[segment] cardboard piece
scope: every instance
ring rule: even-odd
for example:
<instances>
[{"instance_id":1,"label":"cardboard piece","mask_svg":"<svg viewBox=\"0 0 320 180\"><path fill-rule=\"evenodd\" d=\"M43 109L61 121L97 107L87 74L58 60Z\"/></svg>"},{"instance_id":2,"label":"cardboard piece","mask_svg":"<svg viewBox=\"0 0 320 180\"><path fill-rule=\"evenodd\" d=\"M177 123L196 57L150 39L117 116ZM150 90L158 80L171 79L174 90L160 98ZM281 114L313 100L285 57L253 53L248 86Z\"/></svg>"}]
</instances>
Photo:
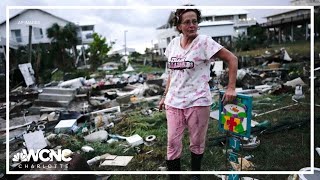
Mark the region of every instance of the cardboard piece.
<instances>
[{"instance_id":1,"label":"cardboard piece","mask_svg":"<svg viewBox=\"0 0 320 180\"><path fill-rule=\"evenodd\" d=\"M106 160L101 164L99 165L102 166L127 166L128 163L132 160L133 156L118 156L114 159L110 160Z\"/></svg>"},{"instance_id":2,"label":"cardboard piece","mask_svg":"<svg viewBox=\"0 0 320 180\"><path fill-rule=\"evenodd\" d=\"M30 151L31 149L35 151L40 150L46 147L47 145L44 135L42 131L36 131L34 132L33 132L26 134L23 135L24 140L26 144L27 150Z\"/></svg>"}]
</instances>

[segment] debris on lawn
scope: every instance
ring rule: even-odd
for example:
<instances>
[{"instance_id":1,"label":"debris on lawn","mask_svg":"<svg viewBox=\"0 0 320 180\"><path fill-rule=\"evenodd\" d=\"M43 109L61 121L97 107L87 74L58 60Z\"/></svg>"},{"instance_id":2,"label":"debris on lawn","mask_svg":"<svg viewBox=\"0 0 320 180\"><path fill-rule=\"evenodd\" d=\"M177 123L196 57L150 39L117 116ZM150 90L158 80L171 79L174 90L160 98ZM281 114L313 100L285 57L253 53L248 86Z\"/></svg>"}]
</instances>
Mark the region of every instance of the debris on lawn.
<instances>
[{"instance_id":1,"label":"debris on lawn","mask_svg":"<svg viewBox=\"0 0 320 180\"><path fill-rule=\"evenodd\" d=\"M232 167L235 171L251 171L255 169L254 165L253 164L253 163L248 160L244 158L238 158L238 162L240 163L235 163L230 161L230 163Z\"/></svg>"},{"instance_id":2,"label":"debris on lawn","mask_svg":"<svg viewBox=\"0 0 320 180\"><path fill-rule=\"evenodd\" d=\"M69 166L63 170L136 170L128 166L132 163L136 164L143 164L151 159L154 160L152 166L140 167L150 170L165 171L166 122L164 112L159 112L158 103L165 89L167 73L136 73L133 65L129 63L127 69L120 74L96 73L87 80L87 76L81 76L59 82L53 81L44 85L36 85L29 64L21 66L27 87L17 86L10 91L10 104L0 103L0 117L5 118L5 107L9 105L9 138L10 150L9 154L11 159L24 149L31 150L49 149L57 153L63 149L69 149L71 153L65 152L64 157L71 157L72 161L64 163ZM258 118L278 111L296 107L310 94L310 88L308 64L297 60L294 56L290 57L285 49L281 49L279 54L266 54L252 59L255 65L243 66L237 72L237 93L249 94L260 99L254 102L251 125L253 131L257 134L247 139L242 139L242 150L251 152L238 160L242 162L242 170L255 170L252 161L261 158L252 153L263 143L258 139L258 135L268 132L274 123L268 118L262 120ZM218 92L226 87L228 80L228 69L223 70L223 63L218 63L214 70L217 76L213 77L209 84L213 99L216 99ZM223 144L226 136L218 136L213 138L209 137L209 146ZM281 99L280 94L288 94L294 103L286 106L279 106ZM215 120L219 119L218 103L214 103L211 107L210 117ZM10 162L10 170L18 170L23 165L23 161ZM237 165L230 162L235 170L241 170ZM279 100L275 101L271 96L279 96ZM3 134L6 129L2 125L0 130ZM273 109L263 107L275 104ZM35 161L31 163L35 166L41 164ZM320 154L319 147L316 151ZM24 71L29 68L30 72Z\"/></svg>"}]
</instances>

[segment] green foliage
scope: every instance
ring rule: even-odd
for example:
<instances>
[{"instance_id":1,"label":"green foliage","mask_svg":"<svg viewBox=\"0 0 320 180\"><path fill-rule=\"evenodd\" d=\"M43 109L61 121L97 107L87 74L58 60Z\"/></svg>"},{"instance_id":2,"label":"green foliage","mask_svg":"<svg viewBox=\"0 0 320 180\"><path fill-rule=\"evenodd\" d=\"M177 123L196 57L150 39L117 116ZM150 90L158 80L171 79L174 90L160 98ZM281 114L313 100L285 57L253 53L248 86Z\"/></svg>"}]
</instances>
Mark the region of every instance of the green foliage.
<instances>
[{"instance_id":1,"label":"green foliage","mask_svg":"<svg viewBox=\"0 0 320 180\"><path fill-rule=\"evenodd\" d=\"M142 55L138 52L132 52L129 56L129 57L134 58L138 58Z\"/></svg>"},{"instance_id":2,"label":"green foliage","mask_svg":"<svg viewBox=\"0 0 320 180\"><path fill-rule=\"evenodd\" d=\"M250 43L249 39L246 35L243 34L239 35L239 36L235 38L235 47L236 51L246 51L250 50Z\"/></svg>"},{"instance_id":3,"label":"green foliage","mask_svg":"<svg viewBox=\"0 0 320 180\"><path fill-rule=\"evenodd\" d=\"M108 45L106 42L106 38L96 33L94 33L93 36L93 43L92 41L89 45L89 49L88 50L90 54L90 58L91 68L92 70L97 69L98 66L102 65L102 64L107 57L107 53L111 50L112 46L113 45Z\"/></svg>"},{"instance_id":4,"label":"green foliage","mask_svg":"<svg viewBox=\"0 0 320 180\"><path fill-rule=\"evenodd\" d=\"M315 38L318 39L320 38L320 6L316 6L318 7L315 7L315 11L317 8L317 13L315 13L314 20L314 31L316 35Z\"/></svg>"},{"instance_id":5,"label":"green foliage","mask_svg":"<svg viewBox=\"0 0 320 180\"><path fill-rule=\"evenodd\" d=\"M262 47L266 47L266 43L267 37L265 33L265 29L258 25L256 25L248 28L248 35L242 34L235 38L235 47L237 51L246 51L251 50Z\"/></svg>"},{"instance_id":6,"label":"green foliage","mask_svg":"<svg viewBox=\"0 0 320 180\"><path fill-rule=\"evenodd\" d=\"M72 23L69 23L63 27L59 26L56 22L51 27L47 29L47 37L52 39L52 44L50 51L55 57L55 63L58 67L64 71L65 71L75 64L76 57L76 52L77 54L76 48L75 48L78 43L77 32L77 26ZM70 49L72 48L74 52L73 55L73 59L71 55L64 49Z\"/></svg>"},{"instance_id":7,"label":"green foliage","mask_svg":"<svg viewBox=\"0 0 320 180\"><path fill-rule=\"evenodd\" d=\"M54 81L62 81L63 79L64 73L61 71L59 70L57 71L52 75L51 80Z\"/></svg>"},{"instance_id":8,"label":"green foliage","mask_svg":"<svg viewBox=\"0 0 320 180\"><path fill-rule=\"evenodd\" d=\"M155 67L149 66L137 65L134 67L137 73L138 72L149 73L160 72L164 72L164 69L162 68Z\"/></svg>"}]
</instances>

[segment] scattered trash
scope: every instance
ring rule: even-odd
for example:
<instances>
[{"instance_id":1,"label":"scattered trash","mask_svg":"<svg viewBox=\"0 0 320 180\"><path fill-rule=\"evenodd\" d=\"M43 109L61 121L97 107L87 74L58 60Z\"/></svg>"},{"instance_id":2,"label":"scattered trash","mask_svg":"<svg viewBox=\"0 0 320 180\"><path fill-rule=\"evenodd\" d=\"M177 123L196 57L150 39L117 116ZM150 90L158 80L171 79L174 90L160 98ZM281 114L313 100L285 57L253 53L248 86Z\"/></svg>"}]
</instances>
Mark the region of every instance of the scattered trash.
<instances>
[{"instance_id":1,"label":"scattered trash","mask_svg":"<svg viewBox=\"0 0 320 180\"><path fill-rule=\"evenodd\" d=\"M90 142L100 142L106 140L107 140L108 136L108 132L104 130L99 130L99 131L92 133L84 137L85 141Z\"/></svg>"},{"instance_id":2,"label":"scattered trash","mask_svg":"<svg viewBox=\"0 0 320 180\"><path fill-rule=\"evenodd\" d=\"M319 156L320 156L320 147L316 147L316 150Z\"/></svg>"},{"instance_id":3,"label":"scattered trash","mask_svg":"<svg viewBox=\"0 0 320 180\"><path fill-rule=\"evenodd\" d=\"M143 144L143 138L137 134L134 135L126 138L127 143L132 146L137 146Z\"/></svg>"},{"instance_id":4,"label":"scattered trash","mask_svg":"<svg viewBox=\"0 0 320 180\"><path fill-rule=\"evenodd\" d=\"M157 168L161 171L167 171L167 169L168 168L164 167L161 166Z\"/></svg>"},{"instance_id":5,"label":"scattered trash","mask_svg":"<svg viewBox=\"0 0 320 180\"><path fill-rule=\"evenodd\" d=\"M117 156L113 159L110 159L106 160L101 164L99 165L102 166L127 166L128 163L132 160L133 156Z\"/></svg>"},{"instance_id":6,"label":"scattered trash","mask_svg":"<svg viewBox=\"0 0 320 180\"><path fill-rule=\"evenodd\" d=\"M55 139L57 136L57 134L51 134L47 136L46 139L50 141L51 140Z\"/></svg>"},{"instance_id":7,"label":"scattered trash","mask_svg":"<svg viewBox=\"0 0 320 180\"><path fill-rule=\"evenodd\" d=\"M34 75L35 73L32 67L31 63L26 63L24 64L19 64L18 66L24 78L25 82L27 86L28 87L35 84L35 79Z\"/></svg>"},{"instance_id":8,"label":"scattered trash","mask_svg":"<svg viewBox=\"0 0 320 180\"><path fill-rule=\"evenodd\" d=\"M68 120L61 120L55 127L55 133L65 133L71 130L72 127L76 125L77 121L77 119L72 119Z\"/></svg>"},{"instance_id":9,"label":"scattered trash","mask_svg":"<svg viewBox=\"0 0 320 180\"><path fill-rule=\"evenodd\" d=\"M84 84L85 79L83 77L79 77L79 78L72 79L67 81L65 81L59 84L58 87L66 87L71 88L69 87L73 88L77 88L75 89L82 87Z\"/></svg>"},{"instance_id":10,"label":"scattered trash","mask_svg":"<svg viewBox=\"0 0 320 180\"><path fill-rule=\"evenodd\" d=\"M294 88L299 85L301 86L305 86L306 85L300 77L295 79L294 79L290 81L288 81L285 83L284 84L284 85L294 87Z\"/></svg>"},{"instance_id":11,"label":"scattered trash","mask_svg":"<svg viewBox=\"0 0 320 180\"><path fill-rule=\"evenodd\" d=\"M151 142L155 140L156 138L156 136L154 135L150 135L148 136L147 136L145 140L148 142Z\"/></svg>"},{"instance_id":12,"label":"scattered trash","mask_svg":"<svg viewBox=\"0 0 320 180\"><path fill-rule=\"evenodd\" d=\"M231 165L235 171L248 171L253 170L255 169L253 163L243 158L238 158L238 160L239 164L232 162L230 162Z\"/></svg>"},{"instance_id":13,"label":"scattered trash","mask_svg":"<svg viewBox=\"0 0 320 180\"><path fill-rule=\"evenodd\" d=\"M44 136L43 131L34 131L36 132L26 133L28 134L23 134L23 137L28 151L33 150L35 151L40 150L46 147L47 145L46 140Z\"/></svg>"},{"instance_id":14,"label":"scattered trash","mask_svg":"<svg viewBox=\"0 0 320 180\"><path fill-rule=\"evenodd\" d=\"M156 138L156 136L154 135L150 135L146 137L145 140L145 144L146 146L150 146L153 145Z\"/></svg>"},{"instance_id":15,"label":"scattered trash","mask_svg":"<svg viewBox=\"0 0 320 180\"><path fill-rule=\"evenodd\" d=\"M111 159L113 159L117 156L112 155L108 153L98 156L95 157L87 161L87 164L91 166L92 165L102 160Z\"/></svg>"},{"instance_id":16,"label":"scattered trash","mask_svg":"<svg viewBox=\"0 0 320 180\"><path fill-rule=\"evenodd\" d=\"M101 115L103 114L99 114L95 117L94 121L95 125L96 128L103 127L109 124L108 117L106 116Z\"/></svg>"},{"instance_id":17,"label":"scattered trash","mask_svg":"<svg viewBox=\"0 0 320 180\"><path fill-rule=\"evenodd\" d=\"M295 89L295 96L294 94L292 98L296 100L302 99L306 97L304 96L302 90L302 86L301 85L297 85Z\"/></svg>"},{"instance_id":18,"label":"scattered trash","mask_svg":"<svg viewBox=\"0 0 320 180\"><path fill-rule=\"evenodd\" d=\"M258 180L258 179L250 177L241 177L241 180Z\"/></svg>"},{"instance_id":19,"label":"scattered trash","mask_svg":"<svg viewBox=\"0 0 320 180\"><path fill-rule=\"evenodd\" d=\"M245 150L251 150L257 148L260 144L260 140L257 139L257 136L251 136L247 141L247 143L242 143L242 148Z\"/></svg>"},{"instance_id":20,"label":"scattered trash","mask_svg":"<svg viewBox=\"0 0 320 180\"><path fill-rule=\"evenodd\" d=\"M245 156L244 159L248 160L254 157L254 155L247 155L249 156Z\"/></svg>"},{"instance_id":21,"label":"scattered trash","mask_svg":"<svg viewBox=\"0 0 320 180\"><path fill-rule=\"evenodd\" d=\"M73 152L71 150L67 149L65 149L62 154L63 157L67 158L72 156L73 154Z\"/></svg>"},{"instance_id":22,"label":"scattered trash","mask_svg":"<svg viewBox=\"0 0 320 180\"><path fill-rule=\"evenodd\" d=\"M301 174L297 175L299 176L299 179L304 180L316 180L320 179L320 168L314 167L313 170L314 170L314 174ZM310 171L311 171L311 167L306 167L299 170L299 171L303 173L303 172Z\"/></svg>"},{"instance_id":23,"label":"scattered trash","mask_svg":"<svg viewBox=\"0 0 320 180\"><path fill-rule=\"evenodd\" d=\"M110 144L116 142L118 142L118 139L114 138L112 138L106 141L108 142L106 143Z\"/></svg>"},{"instance_id":24,"label":"scattered trash","mask_svg":"<svg viewBox=\"0 0 320 180\"><path fill-rule=\"evenodd\" d=\"M80 148L82 149L81 150L84 152L90 152L95 150L91 147L89 146L84 146Z\"/></svg>"}]
</instances>

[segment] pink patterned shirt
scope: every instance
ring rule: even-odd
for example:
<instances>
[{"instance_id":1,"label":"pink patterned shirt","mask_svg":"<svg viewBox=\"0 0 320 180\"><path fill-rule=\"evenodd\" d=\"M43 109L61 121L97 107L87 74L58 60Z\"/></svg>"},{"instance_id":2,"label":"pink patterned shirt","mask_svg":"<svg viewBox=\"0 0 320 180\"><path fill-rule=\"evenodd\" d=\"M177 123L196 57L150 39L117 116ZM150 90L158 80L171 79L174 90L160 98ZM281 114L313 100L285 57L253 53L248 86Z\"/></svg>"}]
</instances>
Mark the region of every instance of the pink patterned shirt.
<instances>
[{"instance_id":1,"label":"pink patterned shirt","mask_svg":"<svg viewBox=\"0 0 320 180\"><path fill-rule=\"evenodd\" d=\"M170 80L170 84L168 92L165 100L165 104L176 108L183 109L195 106L210 106L212 103L212 99L208 82L209 82L210 78L210 62L213 61L212 56L222 49L223 47L212 39L211 37L204 35L199 35L195 38L187 49L183 49L180 44L180 42L182 35L181 36L174 38L169 44L165 52L165 54L168 59L168 65Z\"/></svg>"}]
</instances>

